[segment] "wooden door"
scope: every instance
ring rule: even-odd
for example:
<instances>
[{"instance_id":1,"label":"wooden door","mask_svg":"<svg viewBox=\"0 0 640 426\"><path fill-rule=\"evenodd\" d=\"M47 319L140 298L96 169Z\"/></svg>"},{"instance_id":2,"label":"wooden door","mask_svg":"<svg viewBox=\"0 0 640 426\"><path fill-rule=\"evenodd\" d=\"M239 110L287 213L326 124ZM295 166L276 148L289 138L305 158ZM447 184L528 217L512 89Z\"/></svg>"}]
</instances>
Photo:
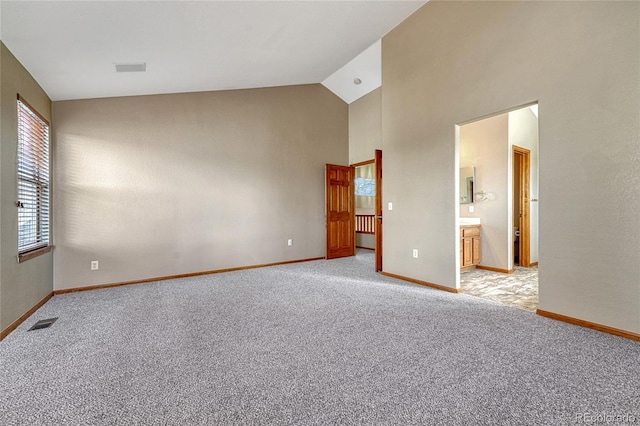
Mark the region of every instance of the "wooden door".
<instances>
[{"instance_id":1,"label":"wooden door","mask_svg":"<svg viewBox=\"0 0 640 426\"><path fill-rule=\"evenodd\" d=\"M519 176L514 177L514 181L518 182L519 186L519 195L513 202L518 203L519 215L517 223L520 231L519 244L519 265L525 267L530 267L530 173L530 150L513 145L513 161L519 163ZM513 230L511 232L513 238Z\"/></svg>"},{"instance_id":2,"label":"wooden door","mask_svg":"<svg viewBox=\"0 0 640 426\"><path fill-rule=\"evenodd\" d=\"M375 272L382 271L382 192L382 150L375 150L375 186L376 190L375 201L375 213L376 217L375 234Z\"/></svg>"},{"instance_id":3,"label":"wooden door","mask_svg":"<svg viewBox=\"0 0 640 426\"><path fill-rule=\"evenodd\" d=\"M342 166L326 164L326 258L330 259L355 255L355 193L354 186L355 168L350 166Z\"/></svg>"}]
</instances>

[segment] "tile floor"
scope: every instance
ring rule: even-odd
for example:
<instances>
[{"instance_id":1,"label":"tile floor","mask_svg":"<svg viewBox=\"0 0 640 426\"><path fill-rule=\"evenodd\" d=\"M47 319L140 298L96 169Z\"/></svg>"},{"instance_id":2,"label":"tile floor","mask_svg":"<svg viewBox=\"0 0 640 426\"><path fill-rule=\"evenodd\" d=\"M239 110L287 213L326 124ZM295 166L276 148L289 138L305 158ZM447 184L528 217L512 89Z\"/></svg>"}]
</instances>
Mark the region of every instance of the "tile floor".
<instances>
[{"instance_id":1,"label":"tile floor","mask_svg":"<svg viewBox=\"0 0 640 426\"><path fill-rule=\"evenodd\" d=\"M515 267L514 274L508 274L500 273L479 269L473 269L461 272L461 289L464 294L485 298L503 304L513 306L530 311L535 312L538 306L538 267L533 267L529 268Z\"/></svg>"}]
</instances>

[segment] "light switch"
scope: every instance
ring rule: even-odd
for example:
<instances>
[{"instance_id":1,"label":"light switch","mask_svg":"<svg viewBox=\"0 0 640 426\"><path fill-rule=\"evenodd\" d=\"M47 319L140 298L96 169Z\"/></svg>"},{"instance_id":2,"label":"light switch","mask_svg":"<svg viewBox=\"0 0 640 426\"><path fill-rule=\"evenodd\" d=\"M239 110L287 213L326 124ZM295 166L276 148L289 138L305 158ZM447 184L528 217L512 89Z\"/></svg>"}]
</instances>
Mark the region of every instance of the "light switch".
<instances>
[{"instance_id":1,"label":"light switch","mask_svg":"<svg viewBox=\"0 0 640 426\"><path fill-rule=\"evenodd\" d=\"M392 202L389 202L388 205L388 209L389 211L393 210L393 206Z\"/></svg>"}]
</instances>

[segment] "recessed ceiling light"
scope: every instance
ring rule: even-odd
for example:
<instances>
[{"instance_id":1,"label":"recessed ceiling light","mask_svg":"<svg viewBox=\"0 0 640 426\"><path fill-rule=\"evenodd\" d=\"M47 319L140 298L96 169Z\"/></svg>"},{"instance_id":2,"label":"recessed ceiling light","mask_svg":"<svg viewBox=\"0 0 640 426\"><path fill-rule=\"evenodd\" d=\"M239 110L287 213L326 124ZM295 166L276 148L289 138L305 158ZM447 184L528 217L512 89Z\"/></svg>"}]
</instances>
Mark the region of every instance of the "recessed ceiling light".
<instances>
[{"instance_id":1,"label":"recessed ceiling light","mask_svg":"<svg viewBox=\"0 0 640 426\"><path fill-rule=\"evenodd\" d=\"M115 66L116 72L146 72L146 65L145 61L140 63L116 63Z\"/></svg>"},{"instance_id":2,"label":"recessed ceiling light","mask_svg":"<svg viewBox=\"0 0 640 426\"><path fill-rule=\"evenodd\" d=\"M355 79L354 77L353 83L356 85L358 85L362 83L362 80L361 79L356 77Z\"/></svg>"}]
</instances>

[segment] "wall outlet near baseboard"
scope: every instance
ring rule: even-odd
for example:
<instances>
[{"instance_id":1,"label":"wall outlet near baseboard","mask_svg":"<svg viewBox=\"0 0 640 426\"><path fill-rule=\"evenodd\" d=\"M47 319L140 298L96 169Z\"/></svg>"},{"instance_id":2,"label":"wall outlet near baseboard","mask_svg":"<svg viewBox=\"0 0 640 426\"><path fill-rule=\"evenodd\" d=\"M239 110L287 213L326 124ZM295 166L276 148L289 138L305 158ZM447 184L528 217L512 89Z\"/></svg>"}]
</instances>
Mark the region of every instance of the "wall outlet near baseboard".
<instances>
[{"instance_id":1,"label":"wall outlet near baseboard","mask_svg":"<svg viewBox=\"0 0 640 426\"><path fill-rule=\"evenodd\" d=\"M293 242L293 241L292 239L288 239L287 244L288 246L292 246Z\"/></svg>"},{"instance_id":2,"label":"wall outlet near baseboard","mask_svg":"<svg viewBox=\"0 0 640 426\"><path fill-rule=\"evenodd\" d=\"M93 261L91 261L90 267L92 271L99 270L99 261L95 260Z\"/></svg>"},{"instance_id":3,"label":"wall outlet near baseboard","mask_svg":"<svg viewBox=\"0 0 640 426\"><path fill-rule=\"evenodd\" d=\"M413 258L417 258L419 257L418 254L418 249L413 249Z\"/></svg>"}]
</instances>

